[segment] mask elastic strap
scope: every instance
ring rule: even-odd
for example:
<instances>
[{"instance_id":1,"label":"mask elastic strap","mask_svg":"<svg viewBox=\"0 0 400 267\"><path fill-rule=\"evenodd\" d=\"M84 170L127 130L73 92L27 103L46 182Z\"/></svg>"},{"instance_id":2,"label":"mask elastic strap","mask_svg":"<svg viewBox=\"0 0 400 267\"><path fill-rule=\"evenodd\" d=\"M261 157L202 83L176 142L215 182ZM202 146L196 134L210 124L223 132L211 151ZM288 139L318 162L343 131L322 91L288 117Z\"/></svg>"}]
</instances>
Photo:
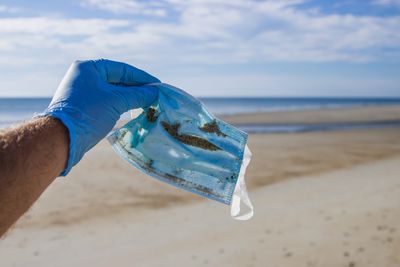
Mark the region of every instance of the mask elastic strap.
<instances>
[{"instance_id":1,"label":"mask elastic strap","mask_svg":"<svg viewBox=\"0 0 400 267\"><path fill-rule=\"evenodd\" d=\"M234 219L241 220L247 220L253 217L254 213L254 209L247 192L246 185L244 180L244 176L247 167L251 159L252 155L250 150L246 144L242 163L237 183L236 184L232 199L231 208L231 215ZM246 206L248 210L240 215L241 207L241 201Z\"/></svg>"},{"instance_id":2,"label":"mask elastic strap","mask_svg":"<svg viewBox=\"0 0 400 267\"><path fill-rule=\"evenodd\" d=\"M138 117L143 111L143 109L141 108L137 108L139 109L132 109L130 112L131 119L134 119Z\"/></svg>"}]
</instances>

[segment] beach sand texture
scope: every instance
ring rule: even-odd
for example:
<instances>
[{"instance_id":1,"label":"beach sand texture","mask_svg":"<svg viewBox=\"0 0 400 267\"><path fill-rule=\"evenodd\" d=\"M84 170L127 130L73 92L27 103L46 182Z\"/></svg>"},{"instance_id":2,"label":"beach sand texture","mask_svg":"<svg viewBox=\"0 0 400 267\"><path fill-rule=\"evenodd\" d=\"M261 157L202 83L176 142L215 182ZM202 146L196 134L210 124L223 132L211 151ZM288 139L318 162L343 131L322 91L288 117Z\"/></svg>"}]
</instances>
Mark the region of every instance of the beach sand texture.
<instances>
[{"instance_id":1,"label":"beach sand texture","mask_svg":"<svg viewBox=\"0 0 400 267\"><path fill-rule=\"evenodd\" d=\"M0 266L277 266L349 266L400 266L400 128L378 129L290 134L253 134L248 138L253 157L246 178L255 209L255 216L251 221L242 222L233 220L229 214L229 207L174 188L142 174L118 157L104 140L84 157L82 161L67 178L58 178L32 208L0 241ZM341 110L316 111L294 112L246 115L246 122L292 121L313 123L325 121L327 116L337 121L347 121L400 119L400 107L371 107ZM243 120L242 116L226 117L227 121Z\"/></svg>"}]
</instances>

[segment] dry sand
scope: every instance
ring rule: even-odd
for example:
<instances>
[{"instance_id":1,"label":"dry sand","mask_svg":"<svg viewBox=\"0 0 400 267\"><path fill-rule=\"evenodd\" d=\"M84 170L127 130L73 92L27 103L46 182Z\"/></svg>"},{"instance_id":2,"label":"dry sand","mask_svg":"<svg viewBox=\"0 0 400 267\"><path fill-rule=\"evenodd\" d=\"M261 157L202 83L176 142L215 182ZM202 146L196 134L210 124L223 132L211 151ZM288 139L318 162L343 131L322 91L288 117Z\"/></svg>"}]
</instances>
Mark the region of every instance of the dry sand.
<instances>
[{"instance_id":1,"label":"dry sand","mask_svg":"<svg viewBox=\"0 0 400 267\"><path fill-rule=\"evenodd\" d=\"M248 171L247 179L256 214L252 221L242 222L235 221L229 217L229 207L174 188L141 174L115 155L109 145L103 141L85 156L84 160L65 178L57 179L34 206L0 242L0 266L278 266L400 266L400 128L317 133L252 135L249 140L254 156ZM331 109L331 117L357 121L388 114L394 119L400 118L392 114L391 107L372 110L348 109L345 113ZM307 110L301 121L316 121ZM301 113L292 113L299 121Z\"/></svg>"}]
</instances>

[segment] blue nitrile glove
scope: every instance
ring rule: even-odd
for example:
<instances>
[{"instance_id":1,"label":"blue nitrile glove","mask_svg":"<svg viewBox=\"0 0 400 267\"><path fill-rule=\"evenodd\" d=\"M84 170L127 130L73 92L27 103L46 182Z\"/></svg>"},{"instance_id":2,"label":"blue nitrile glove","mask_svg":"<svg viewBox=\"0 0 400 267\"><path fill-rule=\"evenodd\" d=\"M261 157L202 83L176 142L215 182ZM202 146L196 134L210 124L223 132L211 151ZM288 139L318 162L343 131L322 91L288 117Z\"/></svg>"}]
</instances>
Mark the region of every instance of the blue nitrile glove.
<instances>
[{"instance_id":1,"label":"blue nitrile glove","mask_svg":"<svg viewBox=\"0 0 400 267\"><path fill-rule=\"evenodd\" d=\"M85 153L101 140L113 127L122 114L131 109L149 106L158 97L158 90L152 87L144 87L143 85L160 81L156 78L141 70L127 64L103 59L98 60L78 61L72 64L60 84L49 106L42 115L49 115L59 119L68 128L70 141L68 162L66 167L60 175L66 176L73 166L78 163Z\"/></svg>"}]
</instances>

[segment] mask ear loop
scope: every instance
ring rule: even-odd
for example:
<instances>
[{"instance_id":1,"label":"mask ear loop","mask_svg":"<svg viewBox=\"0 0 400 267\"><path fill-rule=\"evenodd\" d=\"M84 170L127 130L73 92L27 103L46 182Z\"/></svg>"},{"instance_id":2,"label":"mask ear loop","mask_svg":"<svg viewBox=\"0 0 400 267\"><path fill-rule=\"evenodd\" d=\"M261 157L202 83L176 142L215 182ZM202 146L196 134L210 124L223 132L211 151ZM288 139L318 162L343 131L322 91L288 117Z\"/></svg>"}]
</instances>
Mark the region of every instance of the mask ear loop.
<instances>
[{"instance_id":1,"label":"mask ear loop","mask_svg":"<svg viewBox=\"0 0 400 267\"><path fill-rule=\"evenodd\" d=\"M143 111L143 110L142 108L138 108L136 109L132 109L130 112L131 119L134 119L140 115Z\"/></svg>"},{"instance_id":2,"label":"mask ear loop","mask_svg":"<svg viewBox=\"0 0 400 267\"><path fill-rule=\"evenodd\" d=\"M238 180L236 184L232 199L231 208L231 215L234 219L241 220L248 220L253 217L254 213L254 208L249 198L246 187L244 176L247 167L251 159L252 155L250 150L246 144L243 159L239 174ZM246 206L248 210L240 215L241 207L241 201Z\"/></svg>"}]
</instances>

